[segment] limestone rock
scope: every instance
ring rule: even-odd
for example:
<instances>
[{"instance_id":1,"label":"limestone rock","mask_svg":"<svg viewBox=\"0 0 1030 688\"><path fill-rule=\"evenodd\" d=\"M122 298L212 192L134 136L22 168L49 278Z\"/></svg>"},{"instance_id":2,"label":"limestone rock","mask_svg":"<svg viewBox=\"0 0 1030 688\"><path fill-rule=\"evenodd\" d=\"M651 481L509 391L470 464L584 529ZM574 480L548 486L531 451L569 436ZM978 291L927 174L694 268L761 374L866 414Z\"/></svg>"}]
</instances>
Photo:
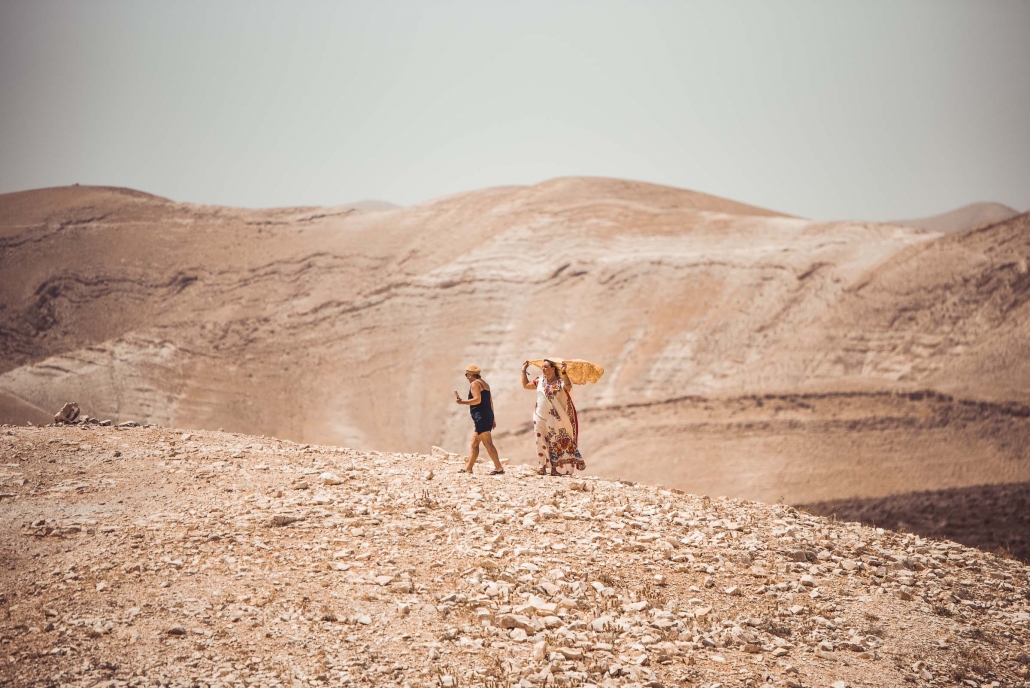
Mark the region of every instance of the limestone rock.
<instances>
[{"instance_id":1,"label":"limestone rock","mask_svg":"<svg viewBox=\"0 0 1030 688\"><path fill-rule=\"evenodd\" d=\"M325 472L319 475L319 479L323 485L330 485L328 486L338 485L342 484L344 481L333 473L331 472Z\"/></svg>"},{"instance_id":2,"label":"limestone rock","mask_svg":"<svg viewBox=\"0 0 1030 688\"><path fill-rule=\"evenodd\" d=\"M54 423L70 423L75 421L80 415L80 406L75 402L68 402L54 415Z\"/></svg>"},{"instance_id":3,"label":"limestone rock","mask_svg":"<svg viewBox=\"0 0 1030 688\"><path fill-rule=\"evenodd\" d=\"M521 629L528 632L535 632L536 626L529 617L523 615L507 613L499 616L496 623L498 627L504 629Z\"/></svg>"},{"instance_id":4,"label":"limestone rock","mask_svg":"<svg viewBox=\"0 0 1030 688\"><path fill-rule=\"evenodd\" d=\"M302 517L291 514L276 514L271 517L270 521L270 525L279 527L288 525L296 522L302 520Z\"/></svg>"}]
</instances>

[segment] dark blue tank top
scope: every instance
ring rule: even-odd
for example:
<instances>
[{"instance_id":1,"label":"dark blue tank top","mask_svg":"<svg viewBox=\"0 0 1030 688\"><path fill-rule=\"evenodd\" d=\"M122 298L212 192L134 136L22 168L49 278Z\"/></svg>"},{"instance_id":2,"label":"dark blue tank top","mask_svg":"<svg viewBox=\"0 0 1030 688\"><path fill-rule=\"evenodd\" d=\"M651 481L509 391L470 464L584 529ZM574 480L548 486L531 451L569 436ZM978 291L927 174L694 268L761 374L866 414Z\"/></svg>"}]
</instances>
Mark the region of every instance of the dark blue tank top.
<instances>
[{"instance_id":1,"label":"dark blue tank top","mask_svg":"<svg viewBox=\"0 0 1030 688\"><path fill-rule=\"evenodd\" d=\"M481 390L481 402L476 405L470 405L469 407L471 415L476 418L477 414L482 417L492 416L492 409L490 401L490 390ZM472 399L473 395L470 389L468 399Z\"/></svg>"}]
</instances>

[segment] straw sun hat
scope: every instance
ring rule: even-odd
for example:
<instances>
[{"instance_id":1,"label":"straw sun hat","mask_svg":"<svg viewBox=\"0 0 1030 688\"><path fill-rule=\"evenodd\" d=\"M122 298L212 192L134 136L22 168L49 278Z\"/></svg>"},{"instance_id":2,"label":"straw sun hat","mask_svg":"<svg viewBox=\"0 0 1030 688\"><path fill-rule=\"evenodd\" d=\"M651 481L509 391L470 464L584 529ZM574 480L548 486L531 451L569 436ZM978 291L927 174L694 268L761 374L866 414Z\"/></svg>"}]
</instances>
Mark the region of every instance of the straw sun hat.
<instances>
[{"instance_id":1,"label":"straw sun hat","mask_svg":"<svg viewBox=\"0 0 1030 688\"><path fill-rule=\"evenodd\" d=\"M481 375L481 371L480 367L474 364L470 364L466 366L465 372L471 374L477 375Z\"/></svg>"}]
</instances>

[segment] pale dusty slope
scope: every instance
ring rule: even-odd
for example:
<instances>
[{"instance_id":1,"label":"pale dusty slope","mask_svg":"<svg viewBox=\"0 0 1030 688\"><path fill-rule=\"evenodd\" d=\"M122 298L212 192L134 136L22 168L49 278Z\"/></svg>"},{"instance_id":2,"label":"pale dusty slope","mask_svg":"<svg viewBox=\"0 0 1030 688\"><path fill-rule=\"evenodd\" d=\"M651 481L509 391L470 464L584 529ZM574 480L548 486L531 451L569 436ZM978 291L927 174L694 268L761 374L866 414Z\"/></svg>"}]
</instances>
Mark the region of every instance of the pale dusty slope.
<instances>
[{"instance_id":1,"label":"pale dusty slope","mask_svg":"<svg viewBox=\"0 0 1030 688\"><path fill-rule=\"evenodd\" d=\"M531 688L538 686L792 688L807 686L877 687L963 685L1025 686L1030 661L1030 567L959 545L810 516L786 506L707 498L638 484L543 478L520 466L499 477L458 475L458 461L422 455L364 452L227 433L87 427L0 428L0 559L1 684L12 686L261 687L312 686Z\"/></svg>"},{"instance_id":2,"label":"pale dusty slope","mask_svg":"<svg viewBox=\"0 0 1030 688\"><path fill-rule=\"evenodd\" d=\"M576 391L584 419L583 448L592 470L615 476L630 475L715 494L803 501L1030 479L1030 462L1021 452L1025 418L991 407L970 423L952 423L959 400L899 404L884 392L939 388L967 398L1027 403L1022 269L1024 215L974 234L941 235L891 224L812 222L685 190L607 179L569 178L527 187L485 189L396 210L369 213L352 207L249 210L182 204L128 190L72 187L0 196L0 411L41 420L68 399L77 399L89 415L197 428L219 428L364 447L414 451L436 444L460 449L471 429L466 410L451 401L466 361L481 364L495 390L503 454L528 460L534 452L524 432L533 400L517 383L519 361L550 354L591 359L608 368L600 384ZM820 394L844 393L812 410L755 410L750 430L731 419L751 395ZM833 424L840 413L858 418L849 425ZM920 413L945 420L918 424Z\"/></svg>"}]
</instances>

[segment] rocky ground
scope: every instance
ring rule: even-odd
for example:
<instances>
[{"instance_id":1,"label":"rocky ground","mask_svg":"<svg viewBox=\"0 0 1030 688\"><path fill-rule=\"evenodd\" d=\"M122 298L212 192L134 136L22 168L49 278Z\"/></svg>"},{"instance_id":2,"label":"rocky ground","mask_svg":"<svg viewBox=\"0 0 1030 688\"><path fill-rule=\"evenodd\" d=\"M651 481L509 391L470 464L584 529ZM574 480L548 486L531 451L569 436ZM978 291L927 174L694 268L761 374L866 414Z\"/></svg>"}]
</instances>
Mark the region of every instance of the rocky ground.
<instances>
[{"instance_id":1,"label":"rocky ground","mask_svg":"<svg viewBox=\"0 0 1030 688\"><path fill-rule=\"evenodd\" d=\"M153 686L632 686L1030 686L1030 567L956 544L813 516L788 507L697 496L663 488L608 480L542 478L517 465L502 476L460 475L457 456L363 452L227 433L87 425L58 427L0 427L0 685Z\"/></svg>"}]
</instances>

